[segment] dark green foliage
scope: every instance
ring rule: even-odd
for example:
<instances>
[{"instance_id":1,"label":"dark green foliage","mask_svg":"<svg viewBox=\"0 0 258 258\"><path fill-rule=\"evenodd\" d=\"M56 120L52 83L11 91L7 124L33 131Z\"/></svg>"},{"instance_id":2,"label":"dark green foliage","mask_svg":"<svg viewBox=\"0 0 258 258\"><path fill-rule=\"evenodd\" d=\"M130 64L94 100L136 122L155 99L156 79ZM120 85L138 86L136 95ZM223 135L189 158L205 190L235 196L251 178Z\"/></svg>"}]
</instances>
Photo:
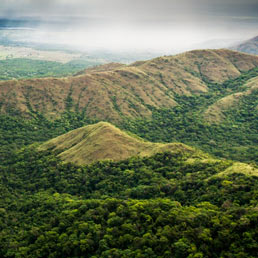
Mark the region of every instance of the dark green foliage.
<instances>
[{"instance_id":1,"label":"dark green foliage","mask_svg":"<svg viewBox=\"0 0 258 258\"><path fill-rule=\"evenodd\" d=\"M52 77L58 77L70 75L74 74L88 67L93 66L100 64L99 62L93 60L91 61L73 61L63 64L58 62L38 60L25 59L21 58L15 59L0 60L0 80L23 79L29 78Z\"/></svg>"},{"instance_id":2,"label":"dark green foliage","mask_svg":"<svg viewBox=\"0 0 258 258\"><path fill-rule=\"evenodd\" d=\"M217 124L211 124L205 121L203 114L207 107L214 103L221 98L233 93L244 90L243 84L249 79L258 75L258 67L233 80L228 81L221 85L215 85L209 84L211 91L208 93L190 96L176 96L176 100L179 105L172 109L158 109L152 108L153 114L151 119L125 119L120 127L136 134L150 141L159 142L171 142L175 141L182 142L189 145L197 147L216 156L220 157L248 162L258 162L258 109L258 91L253 90L252 94L242 97L238 103L238 107L230 109L223 113L226 119Z\"/></svg>"},{"instance_id":3,"label":"dark green foliage","mask_svg":"<svg viewBox=\"0 0 258 258\"><path fill-rule=\"evenodd\" d=\"M257 178L239 174L229 175L222 178L212 178L211 176L226 169L233 162L221 161L214 163L196 161L192 163L186 161L188 157L169 153L160 154L147 158L133 158L120 162L99 162L82 168L71 164L63 164L52 154L45 152L38 152L31 148L27 148L2 162L0 188L1 195L0 206L0 257L7 257L257 257L257 230L258 214L256 209L257 201Z\"/></svg>"},{"instance_id":4,"label":"dark green foliage","mask_svg":"<svg viewBox=\"0 0 258 258\"><path fill-rule=\"evenodd\" d=\"M223 171L233 164L229 161L203 162L197 159L193 163L186 162L189 156L178 154L167 153L159 154L149 158L140 158L136 157L128 160L115 163L108 161L103 161L83 167L79 167L72 164L62 164L54 155L47 152L38 152L31 148L27 148L18 154L5 159L2 169L2 173L7 175L8 179L5 183L5 187L15 185L17 189L22 189L22 192L26 192L31 194L42 190L50 190L55 192L72 194L86 198L105 198L108 196L119 198L148 199L162 197L169 197L176 201L180 201L184 205L196 204L205 201L209 201L216 205L221 206L225 201L229 200L238 205L245 205L255 198L253 190L258 187L257 182L250 177L245 176L241 174L237 175L233 174L222 178L213 178L212 176ZM235 182L233 184L223 186L225 180ZM232 189L237 190L232 197L231 194ZM245 187L240 187L242 183Z\"/></svg>"},{"instance_id":5,"label":"dark green foliage","mask_svg":"<svg viewBox=\"0 0 258 258\"><path fill-rule=\"evenodd\" d=\"M34 200L25 200L23 208L28 210L28 216L36 219L41 218L43 223L39 225L38 221L24 221L26 225L34 224L16 236L17 240L13 238L9 244L2 247L2 256L8 249L7 257L142 257L251 257L256 257L257 247L254 226L258 222L256 214L251 209L242 209L236 208L230 211L222 212L209 203L202 203L196 207L182 207L179 203L164 199L160 199L148 201L125 201L117 199L95 200L79 200L66 195L48 195L43 194L35 196ZM51 220L44 219L46 212ZM9 246L13 248L8 250Z\"/></svg>"}]
</instances>

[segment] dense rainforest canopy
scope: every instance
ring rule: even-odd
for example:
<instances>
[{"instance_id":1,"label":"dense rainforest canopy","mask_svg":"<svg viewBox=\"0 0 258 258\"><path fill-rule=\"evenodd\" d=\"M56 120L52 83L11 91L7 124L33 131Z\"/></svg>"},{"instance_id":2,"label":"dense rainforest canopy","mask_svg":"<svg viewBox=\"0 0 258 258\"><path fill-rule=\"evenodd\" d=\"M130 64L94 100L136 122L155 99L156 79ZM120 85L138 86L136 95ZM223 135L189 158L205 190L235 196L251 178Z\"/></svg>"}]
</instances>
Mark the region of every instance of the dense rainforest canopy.
<instances>
[{"instance_id":1,"label":"dense rainforest canopy","mask_svg":"<svg viewBox=\"0 0 258 258\"><path fill-rule=\"evenodd\" d=\"M133 158L119 162L103 161L82 167L63 163L49 152L39 152L32 148L27 148L1 162L1 176L0 243L1 257L249 257L257 257L257 226L258 221L257 204L257 176L241 174L218 174L232 165L232 161L221 161L213 162L179 154L165 153L146 158Z\"/></svg>"}]
</instances>

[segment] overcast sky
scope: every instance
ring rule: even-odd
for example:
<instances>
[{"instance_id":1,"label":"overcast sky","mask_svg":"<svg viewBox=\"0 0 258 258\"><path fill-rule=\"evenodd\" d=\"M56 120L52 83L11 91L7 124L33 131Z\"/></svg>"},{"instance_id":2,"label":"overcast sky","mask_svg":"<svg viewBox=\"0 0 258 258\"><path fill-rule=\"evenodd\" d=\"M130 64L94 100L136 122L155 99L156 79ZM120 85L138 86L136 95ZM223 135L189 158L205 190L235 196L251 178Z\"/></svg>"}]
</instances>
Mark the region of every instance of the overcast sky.
<instances>
[{"instance_id":1,"label":"overcast sky","mask_svg":"<svg viewBox=\"0 0 258 258\"><path fill-rule=\"evenodd\" d=\"M70 43L88 47L99 47L129 49L147 49L166 50L170 51L181 48L184 49L198 47L202 47L203 42L208 42L212 45L221 40L239 40L258 35L258 0L0 0L0 17L9 18L19 18L23 17L36 18L40 18L45 21L62 21L60 28L45 25L47 24L42 22L41 32L36 35L38 38L61 41L64 43Z\"/></svg>"}]
</instances>

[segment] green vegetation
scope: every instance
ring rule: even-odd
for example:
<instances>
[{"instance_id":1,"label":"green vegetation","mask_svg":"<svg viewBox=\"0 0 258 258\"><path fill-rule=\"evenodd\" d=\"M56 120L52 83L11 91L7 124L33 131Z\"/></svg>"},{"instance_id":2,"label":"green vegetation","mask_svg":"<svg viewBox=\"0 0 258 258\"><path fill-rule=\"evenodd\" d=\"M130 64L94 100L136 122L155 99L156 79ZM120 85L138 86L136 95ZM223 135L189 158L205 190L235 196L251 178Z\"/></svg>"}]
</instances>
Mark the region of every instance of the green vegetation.
<instances>
[{"instance_id":1,"label":"green vegetation","mask_svg":"<svg viewBox=\"0 0 258 258\"><path fill-rule=\"evenodd\" d=\"M257 163L258 151L257 142L258 120L257 109L258 103L257 90L253 90L251 94L243 95L237 102L237 107L233 106L223 111L223 118L220 122L212 123L207 121L204 115L207 108L226 96L230 96L236 92L244 92L249 89L244 86L251 78L255 78L258 74L258 69L256 68L231 81L226 81L223 85L215 84L208 85L212 90L208 93L190 96L182 96L176 95L175 99L179 105L172 108L167 109L148 106L152 111L152 118L147 118L135 119L122 116L122 121L116 123L119 127L135 134L147 140L154 142L181 142L201 149L218 157L222 157L247 162L253 162ZM31 110L32 119L21 118L18 111L13 107L9 107L9 114L0 114L0 141L1 145L0 149L2 153L6 150L18 148L32 143L45 141L58 136L72 130L90 124L95 123L97 119L89 119L86 114L87 108L81 111L79 111L72 97L71 88L65 102L66 106L65 112L61 114L61 118L52 121L48 120L45 116L35 110ZM72 112L73 108L76 112Z\"/></svg>"},{"instance_id":2,"label":"green vegetation","mask_svg":"<svg viewBox=\"0 0 258 258\"><path fill-rule=\"evenodd\" d=\"M120 68L111 64L97 69L93 69L91 73L64 79L40 80L12 82L2 82L0 89L2 94L0 103L2 120L7 120L9 124L6 130L4 123L0 128L3 136L1 148L10 148L14 145L20 147L35 141L45 141L72 130L96 121L108 121L147 140L154 142L181 142L199 148L204 151L219 157L247 162L257 162L258 152L257 146L258 116L258 100L257 96L258 68L253 68L257 61L256 57L224 50L215 51L195 51L172 57L163 57L133 65ZM213 68L202 64L204 57L215 62L226 61L221 66L216 68L216 74L220 75L216 84L214 80ZM251 70L240 73L241 66L248 66ZM27 128L25 132L19 131L18 127ZM21 119L27 117L32 119ZM226 76L223 71L227 71Z\"/></svg>"},{"instance_id":3,"label":"green vegetation","mask_svg":"<svg viewBox=\"0 0 258 258\"><path fill-rule=\"evenodd\" d=\"M179 94L169 80L169 73L156 73L156 69L163 72L162 63L178 63L167 58L161 58L145 63L145 70L132 67L115 70L78 76L76 80L69 79L37 80L35 85L17 84L17 92L9 92L10 84L1 83L0 147L0 257L18 258L51 257L111 257L154 258L158 257L219 258L257 258L258 192L257 148L258 116L257 87L258 67L243 73L240 77L219 83L210 83L216 74L209 70L204 73L188 69L194 78L187 74L189 81L185 80L181 86L183 93ZM17 72L4 75L30 78L39 73L37 65L25 60L12 60ZM44 67L42 76L52 72L58 75L70 69L51 63L51 68L44 62L38 65ZM137 136L156 142L182 142L199 148L219 157L230 159L214 159L209 155L182 144L151 143L142 140ZM94 125L99 119L97 112L103 113L103 109L107 113L105 117L130 133L128 134L105 122ZM235 67L230 65L230 74L222 74L218 81L235 74ZM44 112L51 104L57 113L51 116ZM128 95L139 98L140 102L129 102ZM183 55L185 63L189 65L189 54ZM187 85L192 83L197 90L190 91ZM45 102L42 109L38 108L41 97ZM233 159L248 162L253 164L236 163ZM22 108L27 110L23 113L17 106L18 100ZM19 65L24 65L25 74L19 70ZM174 72L178 77L182 76L180 69ZM128 116L139 109L138 116ZM121 85L126 89L121 95ZM110 79L110 73L118 77ZM107 158L120 161L102 160ZM50 83L53 91L47 88ZM97 106L90 105L97 101ZM37 89L32 95L33 87ZM196 51L194 58L198 58Z\"/></svg>"},{"instance_id":4,"label":"green vegetation","mask_svg":"<svg viewBox=\"0 0 258 258\"><path fill-rule=\"evenodd\" d=\"M72 75L88 67L98 65L100 62L78 60L77 62L76 60L63 64L58 62L48 61L35 60L19 58L18 59L14 59L0 60L0 80L23 79L29 78L52 77L58 77Z\"/></svg>"},{"instance_id":5,"label":"green vegetation","mask_svg":"<svg viewBox=\"0 0 258 258\"><path fill-rule=\"evenodd\" d=\"M181 96L177 95L175 99L178 104L175 108L163 109L152 108L152 115L151 119L125 119L120 127L130 131L150 141L159 142L171 142L175 141L184 143L201 149L216 156L231 159L247 162L258 162L258 108L258 90L254 89L250 94L244 95L238 100L236 105L223 111L223 118L221 121L212 123L207 120L204 114L208 107L225 97L233 94L237 92L243 92L247 90L245 83L250 79L258 76L258 67L248 72L244 73L236 79L228 81L222 84L209 84L211 91L208 93L190 96Z\"/></svg>"},{"instance_id":6,"label":"green vegetation","mask_svg":"<svg viewBox=\"0 0 258 258\"><path fill-rule=\"evenodd\" d=\"M83 167L61 163L53 154L46 152L38 152L33 148L27 148L4 160L1 166L1 186L0 235L1 257L223 257L256 257L257 251L257 186L257 176L247 176L243 174L226 174L222 177L213 177L233 164L228 161L204 162L195 157L195 162L189 162L190 155L165 153L146 158L134 158L116 163L108 161L103 161Z\"/></svg>"},{"instance_id":7,"label":"green vegetation","mask_svg":"<svg viewBox=\"0 0 258 258\"><path fill-rule=\"evenodd\" d=\"M84 113L66 112L61 116L61 118L54 121L50 121L45 118L39 114L34 114L34 119L25 119L17 116L15 113L14 116L0 114L0 159L4 160L6 156L7 156L14 151L21 148L34 143L35 142L43 142L58 136L76 128L78 128L86 124L92 123L96 122L94 120L90 120L85 117Z\"/></svg>"},{"instance_id":8,"label":"green vegetation","mask_svg":"<svg viewBox=\"0 0 258 258\"><path fill-rule=\"evenodd\" d=\"M120 161L135 156L150 156L156 153L168 151L176 153L184 152L195 153L206 158L207 156L192 148L180 143L171 143L169 144L155 143L144 141L140 138L133 135L132 136L124 132L107 122L100 122L94 125L90 125L76 129L44 143L39 146L39 150L53 150L63 161L75 163L79 165L83 165L102 160L107 160Z\"/></svg>"}]
</instances>

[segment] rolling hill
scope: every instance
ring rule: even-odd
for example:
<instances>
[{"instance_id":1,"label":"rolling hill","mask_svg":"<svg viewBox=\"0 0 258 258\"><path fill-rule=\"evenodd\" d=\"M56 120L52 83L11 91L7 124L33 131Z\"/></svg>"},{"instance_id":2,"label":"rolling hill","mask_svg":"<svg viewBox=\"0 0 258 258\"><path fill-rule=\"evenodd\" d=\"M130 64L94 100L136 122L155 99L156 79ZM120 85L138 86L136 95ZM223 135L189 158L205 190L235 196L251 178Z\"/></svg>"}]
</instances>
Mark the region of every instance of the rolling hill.
<instances>
[{"instance_id":1,"label":"rolling hill","mask_svg":"<svg viewBox=\"0 0 258 258\"><path fill-rule=\"evenodd\" d=\"M199 50L188 52L174 56L162 57L143 62L137 62L128 66L123 66L113 65L98 69L87 71L76 76L61 78L52 78L21 80L16 80L0 82L0 95L1 113L10 113L15 112L25 117L32 116L36 113L40 113L52 120L60 116L60 114L66 110L80 112L84 112L87 117L101 120L105 120L115 122L121 121L125 116L133 118L140 117L150 117L152 113L152 107L157 108L170 108L176 106L177 102L174 96L190 96L194 94L204 94L217 89L210 89L208 84L220 84L226 81L235 79L243 73L253 69L258 66L258 57L222 49L223 50Z\"/></svg>"},{"instance_id":2,"label":"rolling hill","mask_svg":"<svg viewBox=\"0 0 258 258\"><path fill-rule=\"evenodd\" d=\"M217 156L247 162L258 162L257 132L258 106L257 88L258 68L258 57L234 51L222 49L220 50L196 50L173 56L165 56L146 61L141 61L128 65L124 65L116 63L107 64L87 69L73 76L61 78L37 78L25 80L16 80L0 82L0 150L2 157L11 150L38 141L42 142L56 137L77 128L103 121L111 122L120 128L133 133L151 142L181 142Z\"/></svg>"},{"instance_id":3,"label":"rolling hill","mask_svg":"<svg viewBox=\"0 0 258 258\"><path fill-rule=\"evenodd\" d=\"M167 144L146 142L141 139L134 136L131 136L112 125L106 122L99 122L99 123L76 129L42 144L39 148L39 150L52 150L58 153L58 155L63 161L75 163L79 165L83 165L102 160L111 160L115 161L124 160L134 156L150 156L156 153L168 151L178 153L176 152L190 153L199 152L192 148L180 143L173 143Z\"/></svg>"},{"instance_id":4,"label":"rolling hill","mask_svg":"<svg viewBox=\"0 0 258 258\"><path fill-rule=\"evenodd\" d=\"M178 155L182 155L188 158L186 164L194 164L197 162L203 165L220 163L220 161L212 158L207 154L181 143L155 143L144 141L139 137L125 133L111 124L106 122L100 122L96 124L87 126L73 130L65 134L41 144L38 148L39 151L50 151L54 153L65 162L71 162L77 165L84 165L104 160L119 161L125 160L134 157L149 157L159 153L164 153L169 152ZM214 177L237 173L244 174L250 176L258 176L258 169L246 164L238 162L239 163L233 163L228 167L217 175Z\"/></svg>"}]
</instances>

